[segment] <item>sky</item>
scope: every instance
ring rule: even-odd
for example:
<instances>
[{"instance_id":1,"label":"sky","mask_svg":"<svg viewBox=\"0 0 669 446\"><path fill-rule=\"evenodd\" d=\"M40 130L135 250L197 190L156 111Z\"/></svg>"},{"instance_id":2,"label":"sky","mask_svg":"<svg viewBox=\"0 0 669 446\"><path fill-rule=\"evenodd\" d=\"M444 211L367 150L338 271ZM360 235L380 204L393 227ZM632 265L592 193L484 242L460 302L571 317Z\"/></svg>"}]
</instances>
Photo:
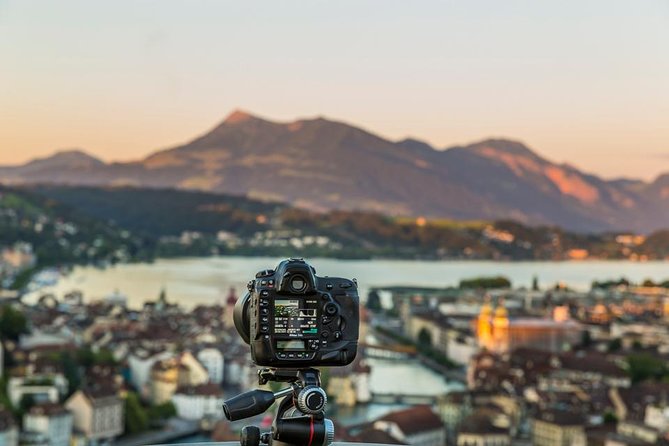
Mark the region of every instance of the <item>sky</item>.
<instances>
[{"instance_id":1,"label":"sky","mask_svg":"<svg viewBox=\"0 0 669 446\"><path fill-rule=\"evenodd\" d=\"M105 160L131 160L189 140L213 127L237 108L277 121L321 116L351 123L393 140L411 136L441 148L498 136L520 140L550 160L569 163L605 178L627 177L649 179L669 170L669 0L564 0L548 2L532 0L402 1L382 0L292 1L158 0L70 1L0 0L0 164L16 164L63 149L80 148Z\"/></svg>"}]
</instances>

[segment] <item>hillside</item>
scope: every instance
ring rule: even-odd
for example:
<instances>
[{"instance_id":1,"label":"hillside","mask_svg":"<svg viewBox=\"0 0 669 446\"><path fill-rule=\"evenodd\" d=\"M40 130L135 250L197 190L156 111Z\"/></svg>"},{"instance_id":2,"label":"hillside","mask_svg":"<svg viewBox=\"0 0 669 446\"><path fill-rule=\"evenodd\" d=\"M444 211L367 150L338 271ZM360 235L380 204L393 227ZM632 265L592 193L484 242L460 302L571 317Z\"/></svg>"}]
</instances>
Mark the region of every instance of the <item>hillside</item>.
<instances>
[{"instance_id":1,"label":"hillside","mask_svg":"<svg viewBox=\"0 0 669 446\"><path fill-rule=\"evenodd\" d=\"M487 259L567 259L585 249L590 258L664 258L669 256L669 235L666 231L652 234L646 243L630 246L628 242L618 242L615 234L599 234L583 235L548 226L532 227L511 221L485 221L421 220L389 217L382 214L357 211L339 211L317 212L245 198L203 192L125 187L105 188L61 186L31 186L28 192L65 205L90 219L107 222L113 227L121 227L147 238L156 239L158 255L208 255L212 253L249 255L362 257Z\"/></svg>"},{"instance_id":2,"label":"hillside","mask_svg":"<svg viewBox=\"0 0 669 446\"><path fill-rule=\"evenodd\" d=\"M37 258L38 266L84 263L148 260L152 259L155 252L155 245L152 239L131 234L126 230L114 224L105 223L73 208L56 201L28 191L0 186L0 248L11 247L16 243L30 243Z\"/></svg>"},{"instance_id":3,"label":"hillside","mask_svg":"<svg viewBox=\"0 0 669 446\"><path fill-rule=\"evenodd\" d=\"M568 165L556 164L542 157L519 142L499 139L482 141L471 145L438 150L418 140L390 141L351 125L319 118L278 124L238 110L207 133L185 144L157 152L137 162L106 164L79 151L60 153L49 159L37 160L22 166L0 167L0 180L9 183L53 183L62 184L175 188L245 196L265 201L288 203L296 207L318 211L334 209L371 211L394 216L420 216L455 219L511 219L534 225L557 225L574 231L630 230L648 232L669 226L669 175L661 176L651 184L638 181L607 181Z\"/></svg>"}]
</instances>

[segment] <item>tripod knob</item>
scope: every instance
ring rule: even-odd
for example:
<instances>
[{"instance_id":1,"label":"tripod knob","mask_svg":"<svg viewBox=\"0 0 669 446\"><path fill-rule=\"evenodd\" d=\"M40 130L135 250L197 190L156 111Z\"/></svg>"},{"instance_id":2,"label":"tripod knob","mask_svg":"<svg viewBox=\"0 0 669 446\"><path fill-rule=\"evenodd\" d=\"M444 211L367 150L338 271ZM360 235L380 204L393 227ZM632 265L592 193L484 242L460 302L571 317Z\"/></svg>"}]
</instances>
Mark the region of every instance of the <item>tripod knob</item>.
<instances>
[{"instance_id":1,"label":"tripod knob","mask_svg":"<svg viewBox=\"0 0 669 446\"><path fill-rule=\"evenodd\" d=\"M261 436L259 428L255 426L246 426L241 430L240 439L240 446L260 446L260 438Z\"/></svg>"},{"instance_id":2,"label":"tripod knob","mask_svg":"<svg viewBox=\"0 0 669 446\"><path fill-rule=\"evenodd\" d=\"M324 420L325 436L324 445L328 446L332 444L334 441L334 433L335 435L334 423L329 419L325 418Z\"/></svg>"},{"instance_id":3,"label":"tripod knob","mask_svg":"<svg viewBox=\"0 0 669 446\"><path fill-rule=\"evenodd\" d=\"M299 393L297 399L297 408L303 413L313 415L323 412L327 401L327 396L324 390L317 386L305 386Z\"/></svg>"}]
</instances>

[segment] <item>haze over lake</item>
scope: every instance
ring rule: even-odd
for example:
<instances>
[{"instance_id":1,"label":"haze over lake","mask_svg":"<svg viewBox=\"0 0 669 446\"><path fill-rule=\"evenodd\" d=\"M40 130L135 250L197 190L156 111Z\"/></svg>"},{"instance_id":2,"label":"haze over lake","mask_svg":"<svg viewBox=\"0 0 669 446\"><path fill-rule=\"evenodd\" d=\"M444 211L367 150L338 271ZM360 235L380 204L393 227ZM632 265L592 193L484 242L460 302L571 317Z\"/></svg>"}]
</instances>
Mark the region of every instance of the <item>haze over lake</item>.
<instances>
[{"instance_id":1,"label":"haze over lake","mask_svg":"<svg viewBox=\"0 0 669 446\"><path fill-rule=\"evenodd\" d=\"M636 283L648 278L658 281L669 279L669 262L592 261L574 262L505 262L483 261L425 261L306 259L314 265L319 275L324 275L357 278L364 299L370 287L401 285L436 287L456 286L461 279L482 276L504 275L510 279L514 287L530 287L534 276L538 277L539 283L542 288L561 282L576 290L586 291L593 280L617 279L624 277ZM231 287L235 287L238 294L242 293L248 280L252 279L256 271L274 267L280 259L265 257L211 257L203 258L161 259L149 264L122 264L103 269L92 267L75 267L71 274L60 279L56 285L44 288L27 296L28 301L45 292L52 292L58 297L72 290L82 290L87 301L103 298L117 290L128 297L129 306L137 308L146 300L155 300L164 286L167 292L168 299L186 307L201 304L221 303Z\"/></svg>"}]
</instances>

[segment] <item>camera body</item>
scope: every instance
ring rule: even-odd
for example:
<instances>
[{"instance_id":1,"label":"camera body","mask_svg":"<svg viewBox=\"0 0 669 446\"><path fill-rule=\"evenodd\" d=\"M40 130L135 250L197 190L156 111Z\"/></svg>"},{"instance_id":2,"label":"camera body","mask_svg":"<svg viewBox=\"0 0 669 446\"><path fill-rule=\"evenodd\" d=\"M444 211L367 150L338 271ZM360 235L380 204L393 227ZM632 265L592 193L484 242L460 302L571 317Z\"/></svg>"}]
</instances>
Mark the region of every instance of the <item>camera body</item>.
<instances>
[{"instance_id":1,"label":"camera body","mask_svg":"<svg viewBox=\"0 0 669 446\"><path fill-rule=\"evenodd\" d=\"M250 345L253 361L261 366L295 368L321 366L343 366L351 363L356 356L359 332L359 300L356 280L334 277L320 277L316 275L314 268L302 259L291 258L280 262L276 269L257 272L255 280L248 282L249 292L236 303L234 313L235 326L244 340Z\"/></svg>"}]
</instances>

